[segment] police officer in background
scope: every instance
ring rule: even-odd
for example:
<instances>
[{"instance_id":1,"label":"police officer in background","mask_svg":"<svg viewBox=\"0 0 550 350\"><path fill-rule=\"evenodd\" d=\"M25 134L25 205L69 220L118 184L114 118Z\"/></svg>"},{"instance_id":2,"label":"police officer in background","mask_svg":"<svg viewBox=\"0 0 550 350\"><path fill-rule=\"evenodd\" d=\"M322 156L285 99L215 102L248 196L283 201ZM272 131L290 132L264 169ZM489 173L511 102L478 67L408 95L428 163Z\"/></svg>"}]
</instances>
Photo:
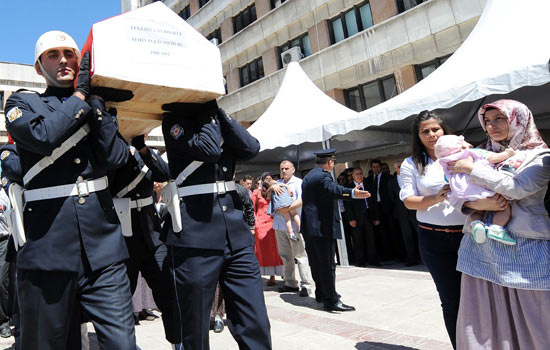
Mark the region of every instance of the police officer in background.
<instances>
[{"instance_id":1,"label":"police officer in background","mask_svg":"<svg viewBox=\"0 0 550 350\"><path fill-rule=\"evenodd\" d=\"M130 258L126 262L126 266L132 294L135 292L139 273L144 277L152 291L154 300L161 312L165 331L166 339L173 344L180 343L179 330L175 316L176 307L174 297L173 280L170 276L165 264L167 249L160 237L161 227L161 220L154 205L153 194L154 181L162 182L170 180L170 172L167 163L154 151L145 145L145 135L140 135L133 138L129 146L130 156L127 163L116 170L114 175L110 177L110 185L114 201L126 199L129 206L127 212L123 213L121 218L122 228Z\"/></svg>"},{"instance_id":2,"label":"police officer in background","mask_svg":"<svg viewBox=\"0 0 550 350\"><path fill-rule=\"evenodd\" d=\"M315 166L304 178L302 184L302 231L313 277L316 287L315 293L317 302L322 302L326 311L355 311L354 307L342 303L340 297L335 288L335 263L336 239L342 239L339 223L340 217L337 203L338 199L349 200L353 198L359 199L370 198L370 192L361 190L360 185L353 188L344 187L334 182L331 173L335 165L334 148L314 153L316 157Z\"/></svg>"},{"instance_id":3,"label":"police officer in background","mask_svg":"<svg viewBox=\"0 0 550 350\"><path fill-rule=\"evenodd\" d=\"M17 259L17 283L21 322L21 348L26 350L78 348L80 343L80 310L93 322L101 349L136 349L130 288L123 262L128 256L106 178L107 171L123 165L127 162L129 153L125 141L118 136L115 118L106 112L101 97L90 95L89 52L82 57L74 40L63 32L53 31L43 34L37 41L35 51L35 70L44 77L48 86L44 94L23 91L12 94L5 105L7 130L15 141L22 167L25 205L23 215L26 238L26 244L19 248ZM77 79L76 73L79 62L81 66ZM76 90L72 87L76 77Z\"/></svg>"},{"instance_id":4,"label":"police officer in background","mask_svg":"<svg viewBox=\"0 0 550 350\"><path fill-rule=\"evenodd\" d=\"M209 316L218 280L224 296L229 329L242 350L271 350L270 326L264 300L259 266L254 253L254 238L243 218L243 204L235 189L235 184L232 180L236 161L251 159L259 152L259 143L236 121L219 109L215 100L203 104L173 104L162 106L166 110L172 111L163 116L162 127L171 175L174 180L163 189L162 197L170 211L171 219L166 221L165 225L171 225L167 239L169 259L176 283L176 294L181 321L182 342L185 350L209 350Z\"/></svg>"}]
</instances>

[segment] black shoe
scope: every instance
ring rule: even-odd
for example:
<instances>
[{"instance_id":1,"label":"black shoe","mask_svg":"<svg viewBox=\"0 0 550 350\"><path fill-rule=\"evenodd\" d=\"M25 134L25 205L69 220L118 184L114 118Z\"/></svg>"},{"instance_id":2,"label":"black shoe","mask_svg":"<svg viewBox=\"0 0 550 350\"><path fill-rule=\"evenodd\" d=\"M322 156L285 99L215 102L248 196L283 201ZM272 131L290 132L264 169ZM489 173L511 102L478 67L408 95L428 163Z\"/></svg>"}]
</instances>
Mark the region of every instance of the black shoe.
<instances>
[{"instance_id":1,"label":"black shoe","mask_svg":"<svg viewBox=\"0 0 550 350\"><path fill-rule=\"evenodd\" d=\"M299 293L299 296L302 297L308 297L309 295L308 291L306 287L302 287Z\"/></svg>"},{"instance_id":2,"label":"black shoe","mask_svg":"<svg viewBox=\"0 0 550 350\"><path fill-rule=\"evenodd\" d=\"M215 333L220 333L223 331L224 327L224 322L220 318L216 318L214 321L213 330Z\"/></svg>"},{"instance_id":3,"label":"black shoe","mask_svg":"<svg viewBox=\"0 0 550 350\"><path fill-rule=\"evenodd\" d=\"M409 261L411 262L407 262L405 266L408 267L414 266L419 264L418 263L417 261Z\"/></svg>"},{"instance_id":4,"label":"black shoe","mask_svg":"<svg viewBox=\"0 0 550 350\"><path fill-rule=\"evenodd\" d=\"M278 290L279 293L292 292L298 292L300 289L297 287L292 287L285 285L282 286L278 288Z\"/></svg>"},{"instance_id":5,"label":"black shoe","mask_svg":"<svg viewBox=\"0 0 550 350\"><path fill-rule=\"evenodd\" d=\"M342 303L340 299L338 300L332 304L328 303L324 303L324 310L327 311L343 311L341 312L348 311L356 311L355 307L347 305Z\"/></svg>"},{"instance_id":6,"label":"black shoe","mask_svg":"<svg viewBox=\"0 0 550 350\"><path fill-rule=\"evenodd\" d=\"M8 338L12 336L11 328L9 326L5 326L7 327L2 328L0 332L0 337L4 338Z\"/></svg>"}]
</instances>

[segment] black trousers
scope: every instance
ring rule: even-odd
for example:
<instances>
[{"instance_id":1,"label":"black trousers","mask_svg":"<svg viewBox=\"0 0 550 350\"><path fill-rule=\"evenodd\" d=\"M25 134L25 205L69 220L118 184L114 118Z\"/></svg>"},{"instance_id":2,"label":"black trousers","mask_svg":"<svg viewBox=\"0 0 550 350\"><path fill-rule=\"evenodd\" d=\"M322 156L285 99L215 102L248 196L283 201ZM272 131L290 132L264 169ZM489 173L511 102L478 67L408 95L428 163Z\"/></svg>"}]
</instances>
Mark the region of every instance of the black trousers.
<instances>
[{"instance_id":1,"label":"black trousers","mask_svg":"<svg viewBox=\"0 0 550 350\"><path fill-rule=\"evenodd\" d=\"M181 336L184 350L209 350L209 319L217 283L219 282L222 290L226 308L228 327L238 345L240 350L271 350L270 325L267 314L263 293L259 266L252 246L237 250L231 250L227 242L225 251L193 248L175 247L169 247L169 258L174 279L177 305L181 321Z\"/></svg>"},{"instance_id":2,"label":"black trousers","mask_svg":"<svg viewBox=\"0 0 550 350\"><path fill-rule=\"evenodd\" d=\"M310 237L306 235L304 237L306 250L311 270L312 276L315 282L316 287L315 292L317 301L329 304L333 304L339 299L339 295L336 291L335 286L335 274L336 266L335 262L336 240L331 238L324 238Z\"/></svg>"},{"instance_id":3,"label":"black trousers","mask_svg":"<svg viewBox=\"0 0 550 350\"><path fill-rule=\"evenodd\" d=\"M355 228L352 228L353 246L356 259L356 266L364 266L367 262L372 265L376 265L379 263L378 258L376 242L376 237L373 222L368 214L366 212L361 218L357 218L357 223Z\"/></svg>"},{"instance_id":4,"label":"black trousers","mask_svg":"<svg viewBox=\"0 0 550 350\"><path fill-rule=\"evenodd\" d=\"M411 210L402 211L397 217L404 245L406 255L406 259L407 263L418 263L419 259L418 236L418 223L416 219L416 212Z\"/></svg>"},{"instance_id":5,"label":"black trousers","mask_svg":"<svg viewBox=\"0 0 550 350\"><path fill-rule=\"evenodd\" d=\"M434 281L441 301L445 325L453 347L456 348L456 325L459 308L461 273L456 270L458 255L458 251L463 234L460 232L452 233L429 230L419 227L418 229L420 254ZM418 223L423 226L433 228L461 230L463 226L439 226L422 223Z\"/></svg>"},{"instance_id":6,"label":"black trousers","mask_svg":"<svg viewBox=\"0 0 550 350\"><path fill-rule=\"evenodd\" d=\"M134 236L125 238L130 258L126 262L127 273L130 283L132 296L136 289L138 277L140 271L152 291L154 301L161 311L166 339L171 343L176 344L181 342L178 322L179 316L176 312L177 309L173 285L174 282L167 263L167 247L163 244L155 248L150 248L141 234L134 231Z\"/></svg>"},{"instance_id":7,"label":"black trousers","mask_svg":"<svg viewBox=\"0 0 550 350\"><path fill-rule=\"evenodd\" d=\"M9 299L10 275L10 263L5 260L8 247L8 236L0 237L0 329L9 326L9 322L11 314Z\"/></svg>"},{"instance_id":8,"label":"black trousers","mask_svg":"<svg viewBox=\"0 0 550 350\"><path fill-rule=\"evenodd\" d=\"M136 350L136 346L130 288L124 263L116 263L96 271L90 271L87 261L83 261L80 272L27 270L17 269L17 283L21 329L21 349L30 350L51 350L70 349L80 350L80 317L82 311L82 316L92 321L97 334L100 349Z\"/></svg>"}]
</instances>

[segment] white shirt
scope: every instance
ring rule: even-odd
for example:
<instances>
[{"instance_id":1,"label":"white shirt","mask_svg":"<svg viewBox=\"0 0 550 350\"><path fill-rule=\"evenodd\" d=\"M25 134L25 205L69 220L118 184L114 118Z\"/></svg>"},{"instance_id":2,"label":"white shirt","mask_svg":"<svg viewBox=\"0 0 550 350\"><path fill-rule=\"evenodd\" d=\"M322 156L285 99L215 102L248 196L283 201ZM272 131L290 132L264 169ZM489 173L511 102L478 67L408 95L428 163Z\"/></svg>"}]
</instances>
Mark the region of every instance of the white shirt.
<instances>
[{"instance_id":1,"label":"white shirt","mask_svg":"<svg viewBox=\"0 0 550 350\"><path fill-rule=\"evenodd\" d=\"M412 158L408 157L403 162L401 166L401 176L402 184L400 192L400 199L403 200L411 196L423 196L436 194L446 183L443 169L438 163L434 163L430 158L424 170L424 175L420 174ZM446 226L463 225L467 216L462 214L460 208L455 209L446 199L424 210L417 210L417 220L421 223L426 223L435 225Z\"/></svg>"},{"instance_id":2,"label":"white shirt","mask_svg":"<svg viewBox=\"0 0 550 350\"><path fill-rule=\"evenodd\" d=\"M356 187L360 185L361 185L360 189L363 190L365 190L364 186L362 182L360 183L355 182L355 180L353 181L355 185L355 187ZM366 208L370 208L369 207L367 199L364 199L366 207Z\"/></svg>"},{"instance_id":3,"label":"white shirt","mask_svg":"<svg viewBox=\"0 0 550 350\"><path fill-rule=\"evenodd\" d=\"M289 191L292 192L292 197L293 202L299 198L301 198L302 189L301 187L302 183L302 179L292 176L287 183L285 183L283 179L277 181L277 183L284 183L289 187ZM287 230L285 222L283 216L277 213L273 213L273 228L276 230ZM293 226L294 232L298 232L298 228L292 219L291 221ZM301 208L297 208L297 213L301 218Z\"/></svg>"}]
</instances>

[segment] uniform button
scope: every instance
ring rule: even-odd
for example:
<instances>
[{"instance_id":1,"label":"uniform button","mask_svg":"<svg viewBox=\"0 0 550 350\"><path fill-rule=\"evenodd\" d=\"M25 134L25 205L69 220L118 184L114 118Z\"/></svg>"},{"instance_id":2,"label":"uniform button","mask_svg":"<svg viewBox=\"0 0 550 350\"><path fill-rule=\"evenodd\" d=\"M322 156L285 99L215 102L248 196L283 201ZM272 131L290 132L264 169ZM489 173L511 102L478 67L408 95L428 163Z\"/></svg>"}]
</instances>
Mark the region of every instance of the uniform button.
<instances>
[{"instance_id":1,"label":"uniform button","mask_svg":"<svg viewBox=\"0 0 550 350\"><path fill-rule=\"evenodd\" d=\"M82 176L78 176L77 181L82 181L83 179L83 177Z\"/></svg>"},{"instance_id":2,"label":"uniform button","mask_svg":"<svg viewBox=\"0 0 550 350\"><path fill-rule=\"evenodd\" d=\"M28 210L30 213L32 210L32 208L29 207Z\"/></svg>"},{"instance_id":3,"label":"uniform button","mask_svg":"<svg viewBox=\"0 0 550 350\"><path fill-rule=\"evenodd\" d=\"M223 207L222 205L222 211L224 211L224 213L227 209L228 208L224 205Z\"/></svg>"},{"instance_id":4,"label":"uniform button","mask_svg":"<svg viewBox=\"0 0 550 350\"><path fill-rule=\"evenodd\" d=\"M85 204L86 200L85 198L81 197L80 197L78 201L80 205L81 204Z\"/></svg>"},{"instance_id":5,"label":"uniform button","mask_svg":"<svg viewBox=\"0 0 550 350\"><path fill-rule=\"evenodd\" d=\"M80 164L81 162L82 161L78 158L75 158L74 161L75 164Z\"/></svg>"},{"instance_id":6,"label":"uniform button","mask_svg":"<svg viewBox=\"0 0 550 350\"><path fill-rule=\"evenodd\" d=\"M227 167L223 166L225 167L222 167L223 172L227 172L228 168L227 170Z\"/></svg>"},{"instance_id":7,"label":"uniform button","mask_svg":"<svg viewBox=\"0 0 550 350\"><path fill-rule=\"evenodd\" d=\"M96 113L99 117L100 115L101 117L102 113L100 109L96 109Z\"/></svg>"},{"instance_id":8,"label":"uniform button","mask_svg":"<svg viewBox=\"0 0 550 350\"><path fill-rule=\"evenodd\" d=\"M102 121L102 117L100 115L97 119L98 121Z\"/></svg>"},{"instance_id":9,"label":"uniform button","mask_svg":"<svg viewBox=\"0 0 550 350\"><path fill-rule=\"evenodd\" d=\"M136 197L140 197L140 194L138 193L137 192Z\"/></svg>"},{"instance_id":10,"label":"uniform button","mask_svg":"<svg viewBox=\"0 0 550 350\"><path fill-rule=\"evenodd\" d=\"M136 167L134 167L133 170L138 170L138 168Z\"/></svg>"}]
</instances>

